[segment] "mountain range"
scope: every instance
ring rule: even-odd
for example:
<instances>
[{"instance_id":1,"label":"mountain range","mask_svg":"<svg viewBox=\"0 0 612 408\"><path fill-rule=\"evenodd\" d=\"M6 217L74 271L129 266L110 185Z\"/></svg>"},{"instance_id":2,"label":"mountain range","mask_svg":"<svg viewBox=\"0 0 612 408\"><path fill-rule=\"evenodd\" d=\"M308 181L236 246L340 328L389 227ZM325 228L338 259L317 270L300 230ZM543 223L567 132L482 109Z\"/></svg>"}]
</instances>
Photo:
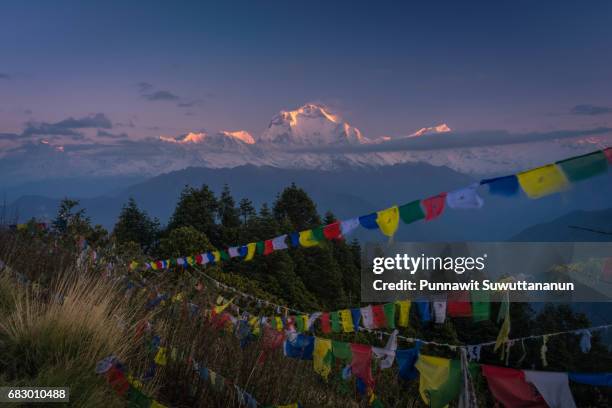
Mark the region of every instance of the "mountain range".
<instances>
[{"instance_id":1,"label":"mountain range","mask_svg":"<svg viewBox=\"0 0 612 408\"><path fill-rule=\"evenodd\" d=\"M230 168L247 165L268 166L283 169L337 170L349 167L381 167L409 163L425 163L435 166L444 166L461 173L472 175L488 175L514 171L588 152L612 144L612 129L603 128L586 130L517 134L498 131L464 132L456 131L444 123L422 128L406 135L369 137L322 105L307 104L293 110L283 111L273 117L266 129L260 135L253 135L246 130L194 131L174 136L161 135L156 138L135 138L114 134L105 129L110 125L108 119L102 121L96 116L88 120L72 121L77 126L94 126L98 123L105 128L70 129L70 135L44 134L46 127L40 127L35 134L0 134L0 192L18 188L22 193L24 184L71 178L86 179L93 184L99 179L116 179L116 188L124 187L123 178L142 179L191 167ZM59 132L53 126L47 132Z\"/></svg>"}]
</instances>

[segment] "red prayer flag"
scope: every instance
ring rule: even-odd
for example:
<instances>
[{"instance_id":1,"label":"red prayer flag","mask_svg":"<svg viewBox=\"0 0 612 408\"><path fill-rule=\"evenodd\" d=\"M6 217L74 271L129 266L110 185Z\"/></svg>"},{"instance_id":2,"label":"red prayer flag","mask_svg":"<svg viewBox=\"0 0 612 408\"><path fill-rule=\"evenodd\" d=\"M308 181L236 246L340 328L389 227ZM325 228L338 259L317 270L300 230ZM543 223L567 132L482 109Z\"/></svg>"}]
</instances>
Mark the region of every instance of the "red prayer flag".
<instances>
[{"instance_id":1,"label":"red prayer flag","mask_svg":"<svg viewBox=\"0 0 612 408\"><path fill-rule=\"evenodd\" d=\"M163 269L164 267L162 261L157 261L155 262L158 269Z\"/></svg>"},{"instance_id":2,"label":"red prayer flag","mask_svg":"<svg viewBox=\"0 0 612 408\"><path fill-rule=\"evenodd\" d=\"M487 380L489 388L494 397L506 407L546 408L549 407L544 399L538 392L535 387L526 382L524 372L521 370L497 366L481 365L483 375Z\"/></svg>"},{"instance_id":3,"label":"red prayer flag","mask_svg":"<svg viewBox=\"0 0 612 408\"><path fill-rule=\"evenodd\" d=\"M259 357L258 361L260 364L264 362L266 358L268 353L282 346L284 341L284 334L270 327L264 327L263 331L262 342L263 351Z\"/></svg>"},{"instance_id":4,"label":"red prayer flag","mask_svg":"<svg viewBox=\"0 0 612 408\"><path fill-rule=\"evenodd\" d=\"M444 210L446 198L447 193L441 193L437 195L430 197L426 199L422 200L422 204L425 210L425 220L429 221L434 219L440 216Z\"/></svg>"},{"instance_id":5,"label":"red prayer flag","mask_svg":"<svg viewBox=\"0 0 612 408\"><path fill-rule=\"evenodd\" d=\"M612 147L607 147L603 152L607 158L608 162L612 165Z\"/></svg>"},{"instance_id":6,"label":"red prayer flag","mask_svg":"<svg viewBox=\"0 0 612 408\"><path fill-rule=\"evenodd\" d=\"M321 329L323 333L331 333L330 317L328 312L323 312L320 317L321 325Z\"/></svg>"},{"instance_id":7,"label":"red prayer flag","mask_svg":"<svg viewBox=\"0 0 612 408\"><path fill-rule=\"evenodd\" d=\"M326 225L323 230L323 233L326 239L329 240L342 239L340 223L339 221L338 221L331 224Z\"/></svg>"},{"instance_id":8,"label":"red prayer flag","mask_svg":"<svg viewBox=\"0 0 612 408\"><path fill-rule=\"evenodd\" d=\"M376 328L383 328L387 326L386 315L385 317L383 305L373 305L372 308L373 321Z\"/></svg>"},{"instance_id":9,"label":"red prayer flag","mask_svg":"<svg viewBox=\"0 0 612 408\"><path fill-rule=\"evenodd\" d=\"M203 263L203 258L201 254L199 254L195 256L195 260L198 265L199 263L199 265Z\"/></svg>"},{"instance_id":10,"label":"red prayer flag","mask_svg":"<svg viewBox=\"0 0 612 408\"><path fill-rule=\"evenodd\" d=\"M123 396L128 390L129 384L124 374L120 369L115 366L113 366L107 371L106 376L107 380L111 387L116 391L118 395Z\"/></svg>"},{"instance_id":11,"label":"red prayer flag","mask_svg":"<svg viewBox=\"0 0 612 408\"><path fill-rule=\"evenodd\" d=\"M469 292L465 291L461 291L459 292L451 292L448 297L447 309L447 313L449 317L470 317L472 314L472 310L470 300L470 296Z\"/></svg>"},{"instance_id":12,"label":"red prayer flag","mask_svg":"<svg viewBox=\"0 0 612 408\"><path fill-rule=\"evenodd\" d=\"M374 380L371 369L372 352L371 346L363 344L351 344L352 357L351 368L352 374L359 378L365 383L368 388L373 388L374 384Z\"/></svg>"},{"instance_id":13,"label":"red prayer flag","mask_svg":"<svg viewBox=\"0 0 612 408\"><path fill-rule=\"evenodd\" d=\"M267 255L271 254L274 250L273 243L271 239L270 240L266 240L264 243L264 250L263 254L266 255Z\"/></svg>"}]
</instances>

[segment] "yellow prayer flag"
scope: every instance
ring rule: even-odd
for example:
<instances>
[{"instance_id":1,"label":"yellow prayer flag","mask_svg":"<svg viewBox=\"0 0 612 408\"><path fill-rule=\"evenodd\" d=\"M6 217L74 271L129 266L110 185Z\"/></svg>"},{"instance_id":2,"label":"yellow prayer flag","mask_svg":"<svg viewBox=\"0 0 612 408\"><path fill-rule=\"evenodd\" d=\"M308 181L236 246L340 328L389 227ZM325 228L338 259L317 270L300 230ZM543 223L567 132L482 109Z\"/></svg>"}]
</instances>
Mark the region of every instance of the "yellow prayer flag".
<instances>
[{"instance_id":1,"label":"yellow prayer flag","mask_svg":"<svg viewBox=\"0 0 612 408\"><path fill-rule=\"evenodd\" d=\"M397 301L396 303L399 307L399 312L398 325L401 327L408 327L409 321L409 316L411 305L411 301L407 300L402 300L404 301Z\"/></svg>"},{"instance_id":2,"label":"yellow prayer flag","mask_svg":"<svg viewBox=\"0 0 612 408\"><path fill-rule=\"evenodd\" d=\"M165 366L167 362L167 349L164 347L159 347L159 348L155 357L154 360L157 365Z\"/></svg>"},{"instance_id":3,"label":"yellow prayer flag","mask_svg":"<svg viewBox=\"0 0 612 408\"><path fill-rule=\"evenodd\" d=\"M302 321L303 319L303 325L305 333L307 330L308 332L308 324L309 316L307 315L301 315Z\"/></svg>"},{"instance_id":4,"label":"yellow prayer flag","mask_svg":"<svg viewBox=\"0 0 612 408\"><path fill-rule=\"evenodd\" d=\"M158 268L157 269L157 264L156 262L152 262L150 263L152 271L153 270L157 270Z\"/></svg>"},{"instance_id":5,"label":"yellow prayer flag","mask_svg":"<svg viewBox=\"0 0 612 408\"><path fill-rule=\"evenodd\" d=\"M250 325L252 329L252 333L256 336L258 336L260 332L259 318L255 316L254 316L249 319L249 325Z\"/></svg>"},{"instance_id":6,"label":"yellow prayer flag","mask_svg":"<svg viewBox=\"0 0 612 408\"><path fill-rule=\"evenodd\" d=\"M172 297L172 301L175 302L179 302L183 300L184 298L183 294L180 292L178 293Z\"/></svg>"},{"instance_id":7,"label":"yellow prayer flag","mask_svg":"<svg viewBox=\"0 0 612 408\"><path fill-rule=\"evenodd\" d=\"M247 255L245 256L245 260L248 261L252 260L254 256L256 248L256 243L251 243L247 244Z\"/></svg>"},{"instance_id":8,"label":"yellow prayer flag","mask_svg":"<svg viewBox=\"0 0 612 408\"><path fill-rule=\"evenodd\" d=\"M299 232L299 243L304 247L310 247L318 245L318 242L313 235L312 230L307 230Z\"/></svg>"},{"instance_id":9,"label":"yellow prayer flag","mask_svg":"<svg viewBox=\"0 0 612 408\"><path fill-rule=\"evenodd\" d=\"M329 339L323 339L316 336L315 343L313 353L313 362L314 370L324 378L326 379L331 371L332 349L332 341Z\"/></svg>"},{"instance_id":10,"label":"yellow prayer flag","mask_svg":"<svg viewBox=\"0 0 612 408\"><path fill-rule=\"evenodd\" d=\"M190 256L186 257L186 260L189 265L193 266L195 264L195 260L193 256Z\"/></svg>"},{"instance_id":11,"label":"yellow prayer flag","mask_svg":"<svg viewBox=\"0 0 612 408\"><path fill-rule=\"evenodd\" d=\"M217 314L221 313L234 301L235 297L221 305L215 306L215 313Z\"/></svg>"},{"instance_id":12,"label":"yellow prayer flag","mask_svg":"<svg viewBox=\"0 0 612 408\"><path fill-rule=\"evenodd\" d=\"M400 218L399 213L399 208L396 206L383 210L377 212L377 217L376 221L380 229L383 234L390 237L394 235L398 227Z\"/></svg>"},{"instance_id":13,"label":"yellow prayer flag","mask_svg":"<svg viewBox=\"0 0 612 408\"><path fill-rule=\"evenodd\" d=\"M277 316L275 316L275 320L276 326L277 331L282 332L283 330L283 323L281 317Z\"/></svg>"},{"instance_id":14,"label":"yellow prayer flag","mask_svg":"<svg viewBox=\"0 0 612 408\"><path fill-rule=\"evenodd\" d=\"M127 379L130 385L135 388L140 390L143 386L143 383L139 380L134 377L130 374L128 374Z\"/></svg>"},{"instance_id":15,"label":"yellow prayer flag","mask_svg":"<svg viewBox=\"0 0 612 408\"><path fill-rule=\"evenodd\" d=\"M442 384L446 383L449 378L450 364L451 360L444 358L424 355L420 354L415 365L420 374L419 385L419 391L422 398L428 407L430 403L428 392L430 390L436 390L440 388Z\"/></svg>"},{"instance_id":16,"label":"yellow prayer flag","mask_svg":"<svg viewBox=\"0 0 612 408\"><path fill-rule=\"evenodd\" d=\"M344 332L352 332L354 331L354 327L352 318L351 311L347 309L343 310L339 311L342 327Z\"/></svg>"},{"instance_id":17,"label":"yellow prayer flag","mask_svg":"<svg viewBox=\"0 0 612 408\"><path fill-rule=\"evenodd\" d=\"M150 408L167 408L166 406L162 404L155 400L153 400L151 404Z\"/></svg>"},{"instance_id":18,"label":"yellow prayer flag","mask_svg":"<svg viewBox=\"0 0 612 408\"><path fill-rule=\"evenodd\" d=\"M569 186L568 180L562 170L555 164L551 164L530 170L517 174L518 180L522 188L528 196L533 199L539 198L550 194L564 190Z\"/></svg>"},{"instance_id":19,"label":"yellow prayer flag","mask_svg":"<svg viewBox=\"0 0 612 408\"><path fill-rule=\"evenodd\" d=\"M214 257L214 262L217 263L220 261L221 257L220 255L220 251L216 250L217 251L213 251L212 254Z\"/></svg>"},{"instance_id":20,"label":"yellow prayer flag","mask_svg":"<svg viewBox=\"0 0 612 408\"><path fill-rule=\"evenodd\" d=\"M510 316L508 312L505 317L504 321L500 330L497 337L494 349L494 351L497 351L499 347L500 347L508 341L510 332Z\"/></svg>"},{"instance_id":21,"label":"yellow prayer flag","mask_svg":"<svg viewBox=\"0 0 612 408\"><path fill-rule=\"evenodd\" d=\"M132 270L136 269L137 265L138 267L138 262L134 261L133 260L130 264L129 269Z\"/></svg>"}]
</instances>

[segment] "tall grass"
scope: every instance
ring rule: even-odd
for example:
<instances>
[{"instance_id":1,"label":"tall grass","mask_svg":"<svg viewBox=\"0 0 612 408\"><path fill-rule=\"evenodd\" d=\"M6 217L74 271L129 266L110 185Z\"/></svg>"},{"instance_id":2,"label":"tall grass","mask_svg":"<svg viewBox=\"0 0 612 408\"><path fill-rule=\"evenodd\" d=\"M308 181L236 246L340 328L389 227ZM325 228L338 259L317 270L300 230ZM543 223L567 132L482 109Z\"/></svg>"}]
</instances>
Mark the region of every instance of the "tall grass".
<instances>
[{"instance_id":1,"label":"tall grass","mask_svg":"<svg viewBox=\"0 0 612 408\"><path fill-rule=\"evenodd\" d=\"M132 321L132 317L113 285L106 282L68 273L56 279L49 292L27 286L19 286L5 271L0 278L0 305L2 313L0 317L0 382L7 385L28 386L70 387L71 406L95 407L100 406L122 406L122 401L112 393L102 377L96 375L94 369L97 361L112 353L124 359L131 353L132 345L124 340L124 330L119 323Z\"/></svg>"}]
</instances>

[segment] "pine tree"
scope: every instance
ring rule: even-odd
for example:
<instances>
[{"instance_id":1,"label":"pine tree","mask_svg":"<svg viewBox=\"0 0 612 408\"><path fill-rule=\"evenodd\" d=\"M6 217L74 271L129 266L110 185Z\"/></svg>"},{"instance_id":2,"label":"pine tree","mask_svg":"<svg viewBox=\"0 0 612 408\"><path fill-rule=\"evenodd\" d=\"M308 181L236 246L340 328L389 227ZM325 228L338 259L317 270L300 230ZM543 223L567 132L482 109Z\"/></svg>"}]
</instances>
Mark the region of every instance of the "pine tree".
<instances>
[{"instance_id":1,"label":"pine tree","mask_svg":"<svg viewBox=\"0 0 612 408\"><path fill-rule=\"evenodd\" d=\"M250 219L254 217L256 213L255 209L251 201L247 198L242 198L239 203L239 213L242 220L243 225L246 225Z\"/></svg>"},{"instance_id":2,"label":"pine tree","mask_svg":"<svg viewBox=\"0 0 612 408\"><path fill-rule=\"evenodd\" d=\"M191 226L205 235L216 245L220 244L220 238L217 226L215 220L219 206L219 204L213 193L206 184L199 189L187 186L183 189L177 205L166 230L170 231L185 226Z\"/></svg>"},{"instance_id":3,"label":"pine tree","mask_svg":"<svg viewBox=\"0 0 612 408\"><path fill-rule=\"evenodd\" d=\"M218 210L218 214L221 225L221 238L223 245L227 246L236 244L239 236L240 222L239 210L236 208L234 199L232 196L227 184L225 184L219 201Z\"/></svg>"},{"instance_id":4,"label":"pine tree","mask_svg":"<svg viewBox=\"0 0 612 408\"><path fill-rule=\"evenodd\" d=\"M288 220L293 229L299 231L315 227L321 224L321 220L317 212L316 206L306 192L292 183L290 187L286 188L277 198L273 208L274 216L278 222L283 222L285 219Z\"/></svg>"},{"instance_id":5,"label":"pine tree","mask_svg":"<svg viewBox=\"0 0 612 408\"><path fill-rule=\"evenodd\" d=\"M144 210L140 210L133 198L130 198L127 203L123 207L113 231L113 235L119 244L125 244L129 242L134 242L140 245L140 246L146 253L152 248L156 241L159 233L159 220L150 218Z\"/></svg>"}]
</instances>

